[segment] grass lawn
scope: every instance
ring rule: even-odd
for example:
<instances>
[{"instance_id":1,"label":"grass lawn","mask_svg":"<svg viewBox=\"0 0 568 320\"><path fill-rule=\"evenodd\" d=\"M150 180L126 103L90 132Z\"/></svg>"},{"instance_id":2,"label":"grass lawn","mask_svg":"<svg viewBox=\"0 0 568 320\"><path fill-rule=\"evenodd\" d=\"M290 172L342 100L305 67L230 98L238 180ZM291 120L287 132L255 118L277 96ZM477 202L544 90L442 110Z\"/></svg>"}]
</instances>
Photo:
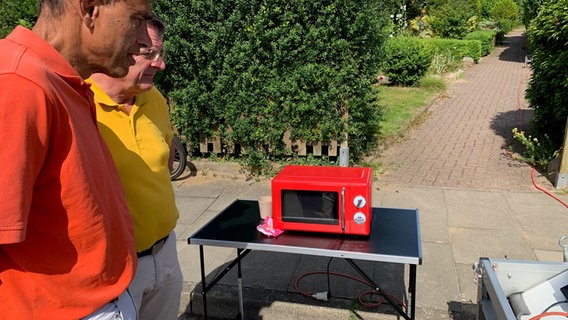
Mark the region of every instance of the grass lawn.
<instances>
[{"instance_id":1,"label":"grass lawn","mask_svg":"<svg viewBox=\"0 0 568 320\"><path fill-rule=\"evenodd\" d=\"M443 79L433 78L425 78L418 87L400 87L384 85L378 87L378 95L379 103L383 108L383 117L381 122L380 135L380 143L383 144L404 136L405 131L420 119L420 115L425 107L431 103L433 98L446 90L446 85Z\"/></svg>"}]
</instances>

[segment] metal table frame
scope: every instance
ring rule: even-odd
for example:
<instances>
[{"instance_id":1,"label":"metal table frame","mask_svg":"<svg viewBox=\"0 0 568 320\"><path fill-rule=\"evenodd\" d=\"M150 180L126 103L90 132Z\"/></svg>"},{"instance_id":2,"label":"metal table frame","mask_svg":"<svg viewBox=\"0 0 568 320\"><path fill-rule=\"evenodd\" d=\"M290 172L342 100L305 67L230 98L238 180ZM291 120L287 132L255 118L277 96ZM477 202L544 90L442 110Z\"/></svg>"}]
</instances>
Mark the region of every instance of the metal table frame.
<instances>
[{"instance_id":1,"label":"metal table frame","mask_svg":"<svg viewBox=\"0 0 568 320\"><path fill-rule=\"evenodd\" d=\"M241 261L251 250L311 255L344 259L395 308L402 317L410 320L415 318L416 268L422 261L419 214L417 209L406 209L374 207L370 237L358 237L335 235L286 232L276 238L268 237L255 230L260 221L258 202L253 200L236 200L190 237L188 239L189 245L199 245L200 262L204 318L207 319L207 304L206 293L236 265L238 281L240 316L244 318L242 286ZM408 305L406 312L374 282L353 260L360 260L409 264ZM211 246L233 248L237 248L237 257L219 274L208 284L206 283L204 253L203 246Z\"/></svg>"}]
</instances>

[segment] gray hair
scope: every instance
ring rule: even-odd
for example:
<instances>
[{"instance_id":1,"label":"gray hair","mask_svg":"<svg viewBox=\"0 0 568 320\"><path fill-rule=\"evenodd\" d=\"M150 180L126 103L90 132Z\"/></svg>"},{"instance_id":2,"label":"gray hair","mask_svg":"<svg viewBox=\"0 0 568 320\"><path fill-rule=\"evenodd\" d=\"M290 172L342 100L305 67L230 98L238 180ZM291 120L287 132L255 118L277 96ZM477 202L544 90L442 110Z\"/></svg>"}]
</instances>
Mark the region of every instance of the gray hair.
<instances>
[{"instance_id":1,"label":"gray hair","mask_svg":"<svg viewBox=\"0 0 568 320\"><path fill-rule=\"evenodd\" d=\"M65 7L69 4L69 0L38 0L38 15L44 14L48 14L54 17L59 17L64 11ZM118 0L102 0L102 4L109 4L114 2Z\"/></svg>"},{"instance_id":2,"label":"gray hair","mask_svg":"<svg viewBox=\"0 0 568 320\"><path fill-rule=\"evenodd\" d=\"M66 1L62 0L38 0L38 14L40 15L43 13L49 13L54 16L57 17L61 15L65 6Z\"/></svg>"},{"instance_id":3,"label":"gray hair","mask_svg":"<svg viewBox=\"0 0 568 320\"><path fill-rule=\"evenodd\" d=\"M166 25L164 22L156 13L152 12L150 19L147 22L149 25L155 27L158 31L159 33L163 35L164 34L166 29Z\"/></svg>"}]
</instances>

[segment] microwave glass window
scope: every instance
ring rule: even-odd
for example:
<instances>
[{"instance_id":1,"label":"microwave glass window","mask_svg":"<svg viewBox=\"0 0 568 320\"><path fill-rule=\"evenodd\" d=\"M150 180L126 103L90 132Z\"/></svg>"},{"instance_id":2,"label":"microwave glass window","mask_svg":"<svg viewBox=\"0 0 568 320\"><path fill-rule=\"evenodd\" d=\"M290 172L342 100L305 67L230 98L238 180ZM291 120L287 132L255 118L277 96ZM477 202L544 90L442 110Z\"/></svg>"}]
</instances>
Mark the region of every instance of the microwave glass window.
<instances>
[{"instance_id":1,"label":"microwave glass window","mask_svg":"<svg viewBox=\"0 0 568 320\"><path fill-rule=\"evenodd\" d=\"M339 196L337 192L310 191L300 190L282 190L281 199L282 197L282 221L291 222L299 222L321 224L338 224L339 214Z\"/></svg>"}]
</instances>

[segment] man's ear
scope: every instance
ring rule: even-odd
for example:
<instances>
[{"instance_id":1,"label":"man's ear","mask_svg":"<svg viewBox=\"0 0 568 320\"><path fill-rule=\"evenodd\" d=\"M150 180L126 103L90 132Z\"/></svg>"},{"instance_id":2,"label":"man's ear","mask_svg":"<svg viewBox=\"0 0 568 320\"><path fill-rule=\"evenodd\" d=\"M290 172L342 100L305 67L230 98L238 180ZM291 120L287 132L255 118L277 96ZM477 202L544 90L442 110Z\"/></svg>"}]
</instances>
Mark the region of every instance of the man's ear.
<instances>
[{"instance_id":1,"label":"man's ear","mask_svg":"<svg viewBox=\"0 0 568 320\"><path fill-rule=\"evenodd\" d=\"M98 13L99 9L97 0L80 0L82 20L85 25L90 28L92 28L94 24L93 23L93 17L94 17L99 14Z\"/></svg>"}]
</instances>

